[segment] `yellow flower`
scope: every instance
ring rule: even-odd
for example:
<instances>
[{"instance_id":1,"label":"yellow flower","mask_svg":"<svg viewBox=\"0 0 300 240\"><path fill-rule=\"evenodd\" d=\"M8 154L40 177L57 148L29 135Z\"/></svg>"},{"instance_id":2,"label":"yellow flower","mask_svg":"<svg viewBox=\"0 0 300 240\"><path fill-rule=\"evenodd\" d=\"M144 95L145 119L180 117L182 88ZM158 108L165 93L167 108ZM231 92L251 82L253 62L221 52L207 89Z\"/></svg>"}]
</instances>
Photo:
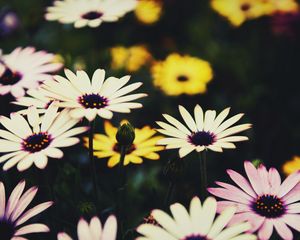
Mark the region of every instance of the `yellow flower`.
<instances>
[{"instance_id":1,"label":"yellow flower","mask_svg":"<svg viewBox=\"0 0 300 240\"><path fill-rule=\"evenodd\" d=\"M271 0L212 0L211 3L212 8L221 15L228 19L233 26L239 26L247 20L257 18L270 13L274 10L273 4L269 2Z\"/></svg>"},{"instance_id":2,"label":"yellow flower","mask_svg":"<svg viewBox=\"0 0 300 240\"><path fill-rule=\"evenodd\" d=\"M292 160L288 161L285 164L284 162L283 168L283 172L287 175L289 175L295 172L296 171L300 170L300 156L294 156Z\"/></svg>"},{"instance_id":3,"label":"yellow flower","mask_svg":"<svg viewBox=\"0 0 300 240\"><path fill-rule=\"evenodd\" d=\"M174 96L182 94L187 94L192 95L206 92L206 88L207 83L211 81L213 76L213 72L211 67L208 62L198 58L185 55L186 56L181 56L175 53L170 55L165 59L167 60L154 63L151 70L154 81L154 85L158 87L168 95L172 95Z\"/></svg>"},{"instance_id":4,"label":"yellow flower","mask_svg":"<svg viewBox=\"0 0 300 240\"><path fill-rule=\"evenodd\" d=\"M161 146L156 146L157 141L163 138L162 136L153 136L157 132L148 126L144 126L142 129L135 128L135 139L132 146L127 152L124 162L124 165L128 165L129 163L140 164L142 163L144 158L151 160L158 160L160 155L155 152L165 149ZM108 163L108 167L114 167L119 163L120 159L120 149L117 143L116 139L116 135L118 128L114 127L109 121L105 121L104 126L105 134L94 134L94 155L100 158L109 158ZM88 147L88 138L84 138L85 146Z\"/></svg>"},{"instance_id":5,"label":"yellow flower","mask_svg":"<svg viewBox=\"0 0 300 240\"><path fill-rule=\"evenodd\" d=\"M141 23L148 24L152 24L156 22L160 19L162 12L162 1L158 0L140 0L135 10L135 14L137 18Z\"/></svg>"},{"instance_id":6,"label":"yellow flower","mask_svg":"<svg viewBox=\"0 0 300 240\"><path fill-rule=\"evenodd\" d=\"M134 72L138 71L141 67L147 64L152 58L151 54L149 52L146 47L140 45L136 45L129 48L127 48L120 46L115 47L111 49L112 64L112 68L116 70L117 69L123 69L123 68L130 72Z\"/></svg>"}]
</instances>

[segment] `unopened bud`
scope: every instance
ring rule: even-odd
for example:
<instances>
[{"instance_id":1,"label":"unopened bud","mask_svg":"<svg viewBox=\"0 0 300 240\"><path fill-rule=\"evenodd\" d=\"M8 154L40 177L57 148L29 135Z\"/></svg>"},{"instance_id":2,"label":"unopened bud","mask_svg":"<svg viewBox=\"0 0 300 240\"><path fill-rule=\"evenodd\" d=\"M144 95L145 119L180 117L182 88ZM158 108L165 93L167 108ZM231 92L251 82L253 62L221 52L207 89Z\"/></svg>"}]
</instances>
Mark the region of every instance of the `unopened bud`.
<instances>
[{"instance_id":1,"label":"unopened bud","mask_svg":"<svg viewBox=\"0 0 300 240\"><path fill-rule=\"evenodd\" d=\"M259 159L255 159L251 161L252 163L255 167L256 168L258 168L262 163L263 165L263 161Z\"/></svg>"},{"instance_id":2,"label":"unopened bud","mask_svg":"<svg viewBox=\"0 0 300 240\"><path fill-rule=\"evenodd\" d=\"M128 122L123 124L118 128L118 130L116 135L116 139L119 145L122 146L131 146L135 138L135 131L133 126Z\"/></svg>"}]
</instances>

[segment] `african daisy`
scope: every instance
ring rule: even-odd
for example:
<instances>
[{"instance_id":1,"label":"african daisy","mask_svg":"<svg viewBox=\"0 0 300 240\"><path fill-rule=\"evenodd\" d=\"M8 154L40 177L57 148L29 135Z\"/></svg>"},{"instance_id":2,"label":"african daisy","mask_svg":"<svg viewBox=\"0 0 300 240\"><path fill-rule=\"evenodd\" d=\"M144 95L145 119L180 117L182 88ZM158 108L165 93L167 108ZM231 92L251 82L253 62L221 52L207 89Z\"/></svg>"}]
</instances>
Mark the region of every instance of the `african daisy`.
<instances>
[{"instance_id":1,"label":"african daisy","mask_svg":"<svg viewBox=\"0 0 300 240\"><path fill-rule=\"evenodd\" d=\"M170 208L173 218L161 210L153 210L151 214L157 224L157 225L147 223L139 226L136 230L144 236L136 238L136 240L153 240L157 239L172 240L204 240L208 239L215 240L252 240L256 239L255 235L244 233L251 228L250 224L245 222L234 225L236 226L225 227L235 214L236 208L234 207L228 207L215 219L217 207L217 203L215 199L211 197L207 198L202 205L198 197L195 197L191 200L189 213L183 205L176 203L170 206Z\"/></svg>"},{"instance_id":2,"label":"african daisy","mask_svg":"<svg viewBox=\"0 0 300 240\"><path fill-rule=\"evenodd\" d=\"M63 158L63 152L58 148L71 146L77 144L80 140L74 136L79 134L88 130L88 127L81 127L71 128L78 123L78 120L71 118L68 109L58 112L58 107L55 106L56 102L53 102L41 117L34 106L27 109L27 120L19 113L12 113L10 117L0 116L0 123L8 130L0 130L0 153L7 153L0 157L0 163L6 162L3 167L3 170L7 170L16 165L19 171L27 170L33 163L40 169L45 168L48 162L48 157L55 158Z\"/></svg>"},{"instance_id":3,"label":"african daisy","mask_svg":"<svg viewBox=\"0 0 300 240\"><path fill-rule=\"evenodd\" d=\"M95 71L91 80L85 71L77 71L76 75L72 71L65 69L66 78L56 75L52 81L46 81L42 87L46 96L60 101L58 104L59 107L70 108L70 115L74 118L79 119L86 117L89 121L93 121L97 115L103 118L110 119L113 115L113 111L116 112L129 113L133 109L142 107L142 104L133 102L132 101L147 96L145 93L125 95L140 87L143 84L140 82L134 83L124 87L130 79L130 76L125 76L121 78L110 77L105 80L105 72L102 68Z\"/></svg>"},{"instance_id":4,"label":"african daisy","mask_svg":"<svg viewBox=\"0 0 300 240\"><path fill-rule=\"evenodd\" d=\"M22 226L24 223L38 214L44 211L48 208L54 203L50 201L42 203L37 205L29 210L25 211L26 209L33 200L38 190L37 186L29 189L24 193L23 192L25 188L25 181L21 181L14 189L6 203L6 196L4 183L0 182L0 240L27 240L22 236L24 235L32 233L49 232L49 229L46 225L38 223Z\"/></svg>"},{"instance_id":5,"label":"african daisy","mask_svg":"<svg viewBox=\"0 0 300 240\"><path fill-rule=\"evenodd\" d=\"M117 230L117 221L115 215L110 215L112 216L109 216L103 227L98 217L93 217L90 222L91 223L86 222L82 217L78 223L77 230L78 240L116 240ZM58 234L57 239L60 240L72 240L72 238L67 234L63 232L62 232Z\"/></svg>"},{"instance_id":6,"label":"african daisy","mask_svg":"<svg viewBox=\"0 0 300 240\"><path fill-rule=\"evenodd\" d=\"M62 63L54 63L55 58L54 54L51 54L44 51L36 51L34 47L29 47L23 48L19 47L9 54L5 55L0 55L0 95L4 95L10 93L17 98L25 95L25 89L33 88L37 88L41 82L45 80L52 79L52 76L49 74L58 70L62 67Z\"/></svg>"},{"instance_id":7,"label":"african daisy","mask_svg":"<svg viewBox=\"0 0 300 240\"><path fill-rule=\"evenodd\" d=\"M124 165L127 165L131 163L135 164L139 164L143 163L143 158L151 160L158 160L160 155L156 152L165 149L161 146L156 146L157 141L163 137L159 136L154 136L156 133L156 131L148 126L144 126L142 129L135 128L135 138L132 146L127 149L126 155L124 161ZM104 124L105 135L103 134L94 134L94 143L93 147L94 151L94 155L100 158L109 158L108 163L108 167L113 167L117 165L120 160L120 156L121 148L117 142L116 137L117 132L118 128L112 126L111 122L105 121ZM85 146L88 147L88 138L84 138L85 142Z\"/></svg>"},{"instance_id":8,"label":"african daisy","mask_svg":"<svg viewBox=\"0 0 300 240\"><path fill-rule=\"evenodd\" d=\"M259 239L266 240L270 238L274 227L282 239L289 240L293 240L293 234L289 227L293 228L300 232L300 171L290 175L281 183L281 179L279 173L275 168L270 168L268 172L265 166L261 165L256 169L251 162L245 161L244 166L248 180L234 170L228 170L227 172L231 179L235 182L238 187L233 185L221 182L215 182L221 187L217 188L209 188L208 190L211 194L227 200L218 202L218 211L222 211L225 207L233 205L237 206L237 213L231 221L231 225L242 221L249 221L252 225L251 232L258 232Z\"/></svg>"},{"instance_id":9,"label":"african daisy","mask_svg":"<svg viewBox=\"0 0 300 240\"><path fill-rule=\"evenodd\" d=\"M125 15L127 13L135 9L138 0L61 0L63 1L58 0L54 2L54 6L48 7L45 17L48 21L58 21L65 24L69 24L70 23L74 24L75 28L79 28L87 26L92 27L97 27L103 22L114 22Z\"/></svg>"},{"instance_id":10,"label":"african daisy","mask_svg":"<svg viewBox=\"0 0 300 240\"><path fill-rule=\"evenodd\" d=\"M157 130L170 137L157 141L157 144L162 145L166 145L166 149L175 149L179 148L179 156L182 158L194 150L198 152L208 149L221 153L223 148L235 148L235 145L231 142L236 142L248 140L248 138L244 136L230 136L232 135L250 128L252 124L243 124L231 127L244 115L242 114L238 114L224 121L229 114L230 108L227 108L218 115L216 115L216 111L210 110L203 112L202 108L198 105L194 109L194 119L191 115L183 106L179 106L179 111L187 127L183 124L171 116L166 114L162 114L168 123L158 121L157 124L162 128Z\"/></svg>"}]
</instances>

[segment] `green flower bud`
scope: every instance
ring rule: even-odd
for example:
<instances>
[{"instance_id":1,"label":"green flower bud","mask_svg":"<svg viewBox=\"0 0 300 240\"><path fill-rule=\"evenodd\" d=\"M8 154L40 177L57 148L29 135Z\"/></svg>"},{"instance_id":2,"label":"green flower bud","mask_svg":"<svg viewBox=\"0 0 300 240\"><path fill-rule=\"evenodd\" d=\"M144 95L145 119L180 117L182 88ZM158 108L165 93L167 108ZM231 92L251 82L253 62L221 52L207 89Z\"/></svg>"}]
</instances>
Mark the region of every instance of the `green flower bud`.
<instances>
[{"instance_id":1,"label":"green flower bud","mask_svg":"<svg viewBox=\"0 0 300 240\"><path fill-rule=\"evenodd\" d=\"M263 164L263 161L259 159L255 159L251 161L253 165L257 168L262 164Z\"/></svg>"},{"instance_id":2,"label":"green flower bud","mask_svg":"<svg viewBox=\"0 0 300 240\"><path fill-rule=\"evenodd\" d=\"M128 122L123 124L118 128L118 130L116 135L116 139L119 145L122 146L131 146L135 138L135 131L133 126Z\"/></svg>"},{"instance_id":3,"label":"green flower bud","mask_svg":"<svg viewBox=\"0 0 300 240\"><path fill-rule=\"evenodd\" d=\"M95 207L94 203L90 202L81 202L78 204L78 208L82 215L83 214L90 214L96 212L96 205Z\"/></svg>"}]
</instances>

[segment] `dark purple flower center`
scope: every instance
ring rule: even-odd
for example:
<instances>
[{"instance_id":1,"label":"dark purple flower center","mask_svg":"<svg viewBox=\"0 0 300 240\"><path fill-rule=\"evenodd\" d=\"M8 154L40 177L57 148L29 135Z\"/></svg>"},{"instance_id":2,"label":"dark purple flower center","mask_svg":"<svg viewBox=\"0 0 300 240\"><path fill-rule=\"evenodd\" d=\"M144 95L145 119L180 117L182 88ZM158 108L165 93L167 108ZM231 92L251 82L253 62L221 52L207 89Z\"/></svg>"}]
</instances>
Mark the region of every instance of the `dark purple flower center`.
<instances>
[{"instance_id":1,"label":"dark purple flower center","mask_svg":"<svg viewBox=\"0 0 300 240\"><path fill-rule=\"evenodd\" d=\"M100 109L106 107L108 104L108 99L104 97L99 95L100 94L86 94L80 97L79 98L79 103L85 108L93 108Z\"/></svg>"},{"instance_id":2,"label":"dark purple flower center","mask_svg":"<svg viewBox=\"0 0 300 240\"><path fill-rule=\"evenodd\" d=\"M251 6L249 3L245 3L243 4L242 4L240 8L241 8L242 11L246 12L250 10Z\"/></svg>"},{"instance_id":3,"label":"dark purple flower center","mask_svg":"<svg viewBox=\"0 0 300 240\"><path fill-rule=\"evenodd\" d=\"M282 200L276 196L267 194L258 197L255 202L252 203L252 207L255 212L262 216L269 218L276 218L282 216L285 212L285 207L283 204Z\"/></svg>"},{"instance_id":4,"label":"dark purple flower center","mask_svg":"<svg viewBox=\"0 0 300 240\"><path fill-rule=\"evenodd\" d=\"M91 11L89 12L88 12L84 14L81 16L83 19L92 20L100 18L102 15L103 17L103 13L95 11Z\"/></svg>"},{"instance_id":5,"label":"dark purple flower center","mask_svg":"<svg viewBox=\"0 0 300 240\"><path fill-rule=\"evenodd\" d=\"M0 83L3 85L13 85L20 81L22 78L22 74L16 71L17 72L14 72L7 67L5 67L5 69L1 76L0 77Z\"/></svg>"},{"instance_id":6,"label":"dark purple flower center","mask_svg":"<svg viewBox=\"0 0 300 240\"><path fill-rule=\"evenodd\" d=\"M190 142L191 143L196 146L208 146L215 142L215 135L212 133L204 131L199 131L194 133L188 137Z\"/></svg>"},{"instance_id":7,"label":"dark purple flower center","mask_svg":"<svg viewBox=\"0 0 300 240\"><path fill-rule=\"evenodd\" d=\"M183 240L209 240L207 238L199 235L191 235L193 236L189 236L182 239Z\"/></svg>"},{"instance_id":8,"label":"dark purple flower center","mask_svg":"<svg viewBox=\"0 0 300 240\"><path fill-rule=\"evenodd\" d=\"M4 219L0 219L0 239L3 240L12 240L10 239L14 236L15 232L15 228L14 224Z\"/></svg>"},{"instance_id":9,"label":"dark purple flower center","mask_svg":"<svg viewBox=\"0 0 300 240\"><path fill-rule=\"evenodd\" d=\"M185 82L189 80L190 79L186 76L184 75L180 75L177 77L177 81L181 82Z\"/></svg>"},{"instance_id":10,"label":"dark purple flower center","mask_svg":"<svg viewBox=\"0 0 300 240\"><path fill-rule=\"evenodd\" d=\"M131 145L131 146L127 148L126 154L129 154L133 152L136 148L134 144ZM113 148L113 149L115 152L119 152L120 154L121 150L121 149L118 143L116 143Z\"/></svg>"},{"instance_id":11,"label":"dark purple flower center","mask_svg":"<svg viewBox=\"0 0 300 240\"><path fill-rule=\"evenodd\" d=\"M38 152L48 147L50 144L52 140L51 136L47 133L45 132L41 132L32 135L26 138L22 144L25 151L32 153Z\"/></svg>"}]
</instances>

